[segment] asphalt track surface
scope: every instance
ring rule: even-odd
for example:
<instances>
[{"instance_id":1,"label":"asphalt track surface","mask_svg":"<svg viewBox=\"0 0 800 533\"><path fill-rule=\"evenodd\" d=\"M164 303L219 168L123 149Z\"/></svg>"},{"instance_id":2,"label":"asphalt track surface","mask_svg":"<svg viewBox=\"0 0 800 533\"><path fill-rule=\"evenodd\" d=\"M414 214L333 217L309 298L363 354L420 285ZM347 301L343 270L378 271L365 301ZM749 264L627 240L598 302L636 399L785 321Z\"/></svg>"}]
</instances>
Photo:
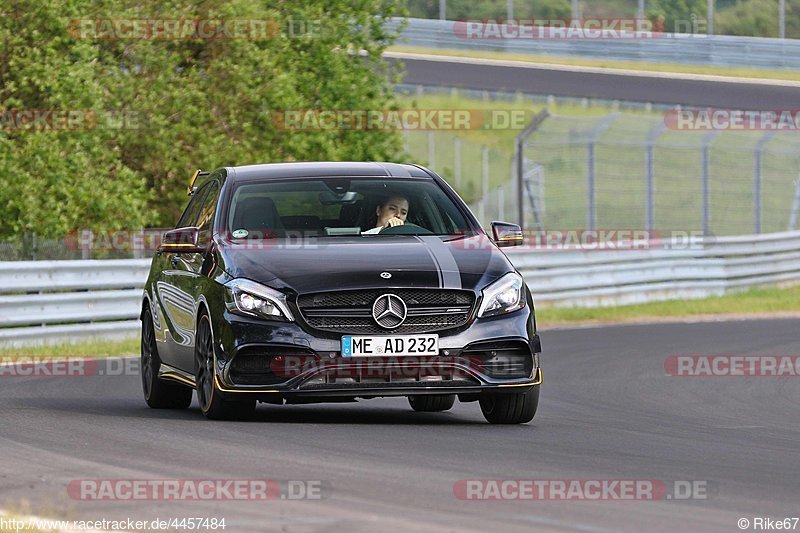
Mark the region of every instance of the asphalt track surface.
<instances>
[{"instance_id":1,"label":"asphalt track surface","mask_svg":"<svg viewBox=\"0 0 800 533\"><path fill-rule=\"evenodd\" d=\"M604 327L542 332L544 378L539 412L532 423L518 426L492 426L484 422L476 403L457 404L451 412L432 414L413 413L403 398L298 406L259 406L254 420L238 422L206 422L194 403L188 411L151 411L142 401L138 375L49 378L0 377L0 454L0 507L21 509L20 502L29 501L29 513L75 519L145 519L195 516L226 517L228 531L440 531L559 530L738 531L738 518L799 516L800 507L800 377L669 377L664 373L664 359L671 354L800 354L799 320L784 320ZM320 480L329 484L322 500L246 502L100 502L69 499L66 488L70 480L83 479L245 479ZM453 483L466 479L628 479L704 481L709 487L709 498L689 501L465 501L454 498Z\"/></svg>"},{"instance_id":2,"label":"asphalt track surface","mask_svg":"<svg viewBox=\"0 0 800 533\"><path fill-rule=\"evenodd\" d=\"M756 83L732 83L702 80L674 79L658 77L560 70L545 68L536 68L415 59L403 59L405 74L402 83L465 88L494 91L520 91L525 93L571 97L672 104L704 108L708 107L726 109L761 110L796 109L800 100L800 86L767 85Z\"/></svg>"}]
</instances>

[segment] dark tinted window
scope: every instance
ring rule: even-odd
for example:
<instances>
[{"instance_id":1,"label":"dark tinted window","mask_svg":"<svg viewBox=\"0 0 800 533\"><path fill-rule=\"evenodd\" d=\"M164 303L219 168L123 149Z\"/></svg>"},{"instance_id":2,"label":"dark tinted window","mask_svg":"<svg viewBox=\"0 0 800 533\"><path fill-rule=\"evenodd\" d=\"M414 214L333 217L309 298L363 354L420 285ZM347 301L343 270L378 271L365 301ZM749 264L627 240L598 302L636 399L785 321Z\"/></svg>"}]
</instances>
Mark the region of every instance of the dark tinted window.
<instances>
[{"instance_id":1,"label":"dark tinted window","mask_svg":"<svg viewBox=\"0 0 800 533\"><path fill-rule=\"evenodd\" d=\"M213 228L213 222L220 190L218 183L214 181L209 185L209 189L199 214L198 220L196 225L199 227L199 243L202 245L209 244Z\"/></svg>"},{"instance_id":2,"label":"dark tinted window","mask_svg":"<svg viewBox=\"0 0 800 533\"><path fill-rule=\"evenodd\" d=\"M203 201L208 190L208 185L205 185L192 196L188 205L175 228L195 226L200 211L203 205Z\"/></svg>"},{"instance_id":3,"label":"dark tinted window","mask_svg":"<svg viewBox=\"0 0 800 533\"><path fill-rule=\"evenodd\" d=\"M407 219L402 234L449 235L475 231L464 214L465 206L455 203L433 179L338 178L299 179L241 183L234 189L226 226L234 237L238 235L254 237L261 235L288 236L287 232L300 232L305 235L331 236L360 234L375 227L377 207L390 198L402 197L408 201Z\"/></svg>"}]
</instances>

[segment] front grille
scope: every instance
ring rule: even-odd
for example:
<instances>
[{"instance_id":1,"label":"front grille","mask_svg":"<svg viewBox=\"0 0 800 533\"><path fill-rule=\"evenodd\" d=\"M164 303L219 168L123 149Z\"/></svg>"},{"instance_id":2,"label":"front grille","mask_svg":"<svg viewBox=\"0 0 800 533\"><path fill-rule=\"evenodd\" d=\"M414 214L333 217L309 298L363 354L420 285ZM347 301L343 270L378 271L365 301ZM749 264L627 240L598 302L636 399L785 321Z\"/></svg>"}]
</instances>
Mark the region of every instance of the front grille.
<instances>
[{"instance_id":1,"label":"front grille","mask_svg":"<svg viewBox=\"0 0 800 533\"><path fill-rule=\"evenodd\" d=\"M305 321L314 329L335 333L366 334L411 334L435 332L461 327L467 323L476 299L471 291L443 289L370 289L307 294L299 296L297 304ZM386 329L377 325L372 315L372 306L376 299L383 294L394 294L403 299L407 308L407 318L398 328Z\"/></svg>"},{"instance_id":2,"label":"front grille","mask_svg":"<svg viewBox=\"0 0 800 533\"><path fill-rule=\"evenodd\" d=\"M322 391L327 390L350 389L356 390L363 389L383 388L390 389L415 388L435 386L437 388L473 387L480 384L477 380L465 380L422 381L406 382L386 382L385 386L375 382L336 382L332 383L316 382L310 382L302 385L300 389L304 391L310 391L317 390Z\"/></svg>"}]
</instances>

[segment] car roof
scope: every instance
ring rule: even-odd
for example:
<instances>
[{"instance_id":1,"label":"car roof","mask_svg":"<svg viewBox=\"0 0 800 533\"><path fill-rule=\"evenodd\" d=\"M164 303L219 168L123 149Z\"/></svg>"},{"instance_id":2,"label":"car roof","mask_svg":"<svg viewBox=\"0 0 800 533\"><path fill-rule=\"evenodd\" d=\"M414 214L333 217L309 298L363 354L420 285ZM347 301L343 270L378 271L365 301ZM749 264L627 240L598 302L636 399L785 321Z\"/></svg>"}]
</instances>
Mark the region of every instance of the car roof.
<instances>
[{"instance_id":1,"label":"car roof","mask_svg":"<svg viewBox=\"0 0 800 533\"><path fill-rule=\"evenodd\" d=\"M315 177L395 177L399 178L426 177L432 177L431 173L419 165L384 162L291 162L289 163L279 163L261 164L231 167L226 167L226 173L228 178L234 181L243 181L276 178L275 179Z\"/></svg>"}]
</instances>

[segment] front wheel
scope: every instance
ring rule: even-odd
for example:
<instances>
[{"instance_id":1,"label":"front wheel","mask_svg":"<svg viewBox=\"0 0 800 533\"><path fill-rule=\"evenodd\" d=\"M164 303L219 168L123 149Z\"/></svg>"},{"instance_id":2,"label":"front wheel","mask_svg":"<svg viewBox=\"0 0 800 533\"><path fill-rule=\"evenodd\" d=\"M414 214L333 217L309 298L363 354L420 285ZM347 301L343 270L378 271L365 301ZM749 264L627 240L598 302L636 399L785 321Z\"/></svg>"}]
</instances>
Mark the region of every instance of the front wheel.
<instances>
[{"instance_id":1,"label":"front wheel","mask_svg":"<svg viewBox=\"0 0 800 533\"><path fill-rule=\"evenodd\" d=\"M529 422L534 418L537 410L539 398L539 386L537 385L526 392L513 394L496 394L483 396L479 401L482 412L487 421L493 424L517 424Z\"/></svg>"},{"instance_id":2,"label":"front wheel","mask_svg":"<svg viewBox=\"0 0 800 533\"><path fill-rule=\"evenodd\" d=\"M220 420L245 418L254 412L256 403L254 399L231 400L223 398L216 386L213 350L213 335L208 315L203 313L198 322L195 352L195 374L197 390L197 398L202 412L209 419Z\"/></svg>"},{"instance_id":3,"label":"front wheel","mask_svg":"<svg viewBox=\"0 0 800 533\"><path fill-rule=\"evenodd\" d=\"M186 386L161 380L158 375L161 364L160 358L158 354L152 317L150 309L146 309L143 314L142 319L141 352L140 367L143 395L149 407L156 409L184 409L189 407L192 397L192 389Z\"/></svg>"},{"instance_id":4,"label":"front wheel","mask_svg":"<svg viewBox=\"0 0 800 533\"><path fill-rule=\"evenodd\" d=\"M409 403L413 410L419 412L439 412L448 410L453 407L455 400L455 395L415 395L408 398Z\"/></svg>"}]
</instances>

